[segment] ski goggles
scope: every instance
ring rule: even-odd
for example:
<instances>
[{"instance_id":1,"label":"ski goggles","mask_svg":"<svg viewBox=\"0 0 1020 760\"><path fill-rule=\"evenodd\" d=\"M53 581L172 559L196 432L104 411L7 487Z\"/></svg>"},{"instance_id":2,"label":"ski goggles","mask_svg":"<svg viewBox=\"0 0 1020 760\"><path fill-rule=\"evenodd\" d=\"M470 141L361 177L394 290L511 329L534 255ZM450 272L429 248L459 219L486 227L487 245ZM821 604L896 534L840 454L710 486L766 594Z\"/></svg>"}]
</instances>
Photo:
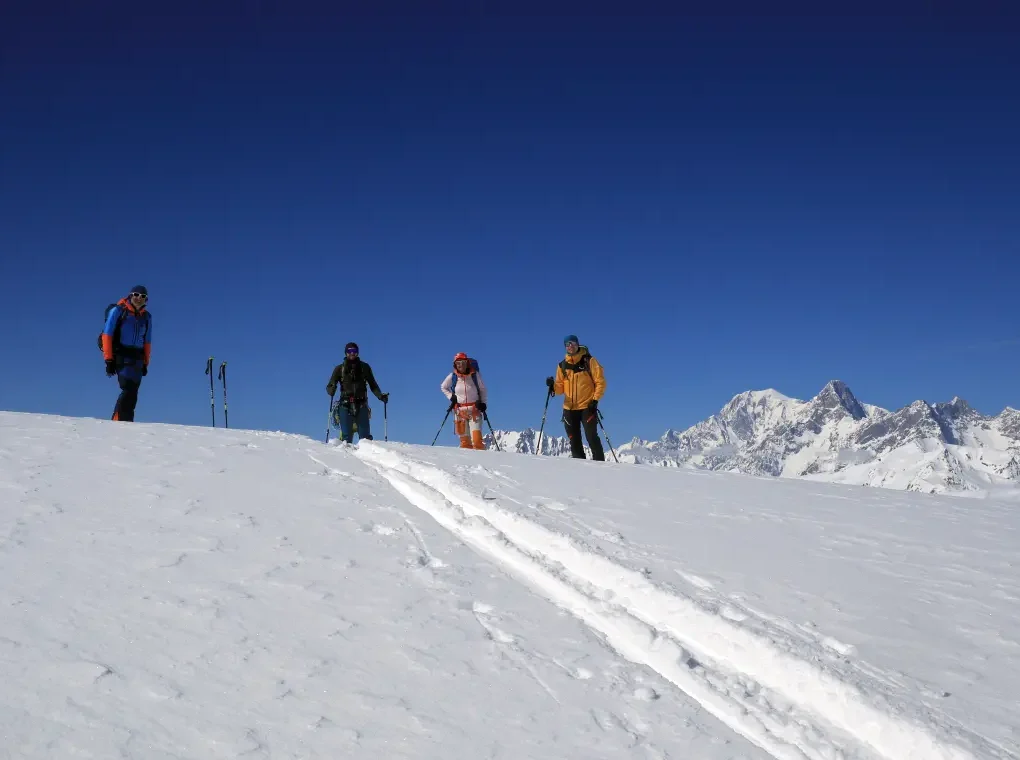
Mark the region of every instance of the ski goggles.
<instances>
[{"instance_id":1,"label":"ski goggles","mask_svg":"<svg viewBox=\"0 0 1020 760\"><path fill-rule=\"evenodd\" d=\"M359 351L357 349L349 348L351 349L346 349L346 354L350 356L353 356L358 355Z\"/></svg>"}]
</instances>

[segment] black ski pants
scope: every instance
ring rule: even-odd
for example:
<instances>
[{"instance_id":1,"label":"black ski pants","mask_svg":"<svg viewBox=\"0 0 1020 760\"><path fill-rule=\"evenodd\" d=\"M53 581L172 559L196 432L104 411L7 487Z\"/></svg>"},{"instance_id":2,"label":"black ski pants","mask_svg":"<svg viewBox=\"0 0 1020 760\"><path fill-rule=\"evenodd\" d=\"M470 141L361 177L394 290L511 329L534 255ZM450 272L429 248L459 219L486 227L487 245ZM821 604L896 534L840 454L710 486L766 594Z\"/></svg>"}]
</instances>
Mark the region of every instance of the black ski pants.
<instances>
[{"instance_id":1,"label":"black ski pants","mask_svg":"<svg viewBox=\"0 0 1020 760\"><path fill-rule=\"evenodd\" d=\"M586 459L586 457L581 436L581 428L583 427L585 437L592 452L592 459L596 461L605 461L604 450L598 432L598 423L597 410L575 410L563 409L563 421L570 444L572 458Z\"/></svg>"}]
</instances>

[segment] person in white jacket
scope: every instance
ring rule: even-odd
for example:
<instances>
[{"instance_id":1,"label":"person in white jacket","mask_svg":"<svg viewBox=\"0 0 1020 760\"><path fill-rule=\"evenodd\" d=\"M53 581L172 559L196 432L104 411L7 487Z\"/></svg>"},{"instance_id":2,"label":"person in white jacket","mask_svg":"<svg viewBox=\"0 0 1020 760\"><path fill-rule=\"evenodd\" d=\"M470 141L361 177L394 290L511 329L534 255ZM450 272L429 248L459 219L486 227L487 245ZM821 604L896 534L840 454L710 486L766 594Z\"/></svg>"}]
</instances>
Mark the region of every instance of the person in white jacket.
<instances>
[{"instance_id":1,"label":"person in white jacket","mask_svg":"<svg viewBox=\"0 0 1020 760\"><path fill-rule=\"evenodd\" d=\"M448 375L441 384L441 390L450 402L450 409L455 411L454 429L460 440L460 448L486 449L482 429L483 415L487 408L487 390L476 364L464 352L454 355L453 372Z\"/></svg>"}]
</instances>

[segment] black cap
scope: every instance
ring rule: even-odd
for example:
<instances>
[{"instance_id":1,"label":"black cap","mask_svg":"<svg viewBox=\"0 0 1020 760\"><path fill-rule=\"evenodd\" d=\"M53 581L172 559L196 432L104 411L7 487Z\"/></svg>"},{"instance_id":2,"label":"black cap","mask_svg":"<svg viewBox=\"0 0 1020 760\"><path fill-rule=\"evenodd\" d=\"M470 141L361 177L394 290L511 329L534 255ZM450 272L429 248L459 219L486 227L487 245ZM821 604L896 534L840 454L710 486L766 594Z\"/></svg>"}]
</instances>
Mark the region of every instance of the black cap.
<instances>
[{"instance_id":1,"label":"black cap","mask_svg":"<svg viewBox=\"0 0 1020 760\"><path fill-rule=\"evenodd\" d=\"M147 288L143 285L136 285L128 292L132 293L136 293L148 296Z\"/></svg>"}]
</instances>

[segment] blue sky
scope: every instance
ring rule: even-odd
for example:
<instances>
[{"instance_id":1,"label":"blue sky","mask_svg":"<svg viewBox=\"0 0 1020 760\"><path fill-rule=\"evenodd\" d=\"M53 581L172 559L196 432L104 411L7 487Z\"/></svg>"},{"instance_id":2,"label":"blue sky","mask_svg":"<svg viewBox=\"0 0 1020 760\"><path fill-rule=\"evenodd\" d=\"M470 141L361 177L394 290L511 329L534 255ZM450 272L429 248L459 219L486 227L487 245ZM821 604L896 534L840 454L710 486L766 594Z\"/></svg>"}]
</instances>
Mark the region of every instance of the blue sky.
<instances>
[{"instance_id":1,"label":"blue sky","mask_svg":"<svg viewBox=\"0 0 1020 760\"><path fill-rule=\"evenodd\" d=\"M348 339L358 342L390 399L390 438L429 443L446 410L438 388L457 350L477 356L491 390L490 415L497 428L538 426L547 377L562 356L562 335L576 332L606 367L609 389L602 408L614 443L691 424L717 411L734 393L767 386L804 399L839 377L864 401L888 407L961 395L985 413L1020 404L1020 328L1016 311L1020 253L1020 51L1015 44L1018 18L1006 5L968 4L966 15L935 11L837 18L770 4L770 17L730 3L731 15L663 14L661 4L584 4L432 3L359 4L223 0L217 3L42 2L4 8L0 17L0 314L11 344L0 382L0 409L108 417L117 392L94 345L104 307L140 282L149 288L154 319L153 367L141 390L138 420L206 424L209 414L205 359L227 360L232 425L323 435L327 405L324 386Z\"/></svg>"}]
</instances>

